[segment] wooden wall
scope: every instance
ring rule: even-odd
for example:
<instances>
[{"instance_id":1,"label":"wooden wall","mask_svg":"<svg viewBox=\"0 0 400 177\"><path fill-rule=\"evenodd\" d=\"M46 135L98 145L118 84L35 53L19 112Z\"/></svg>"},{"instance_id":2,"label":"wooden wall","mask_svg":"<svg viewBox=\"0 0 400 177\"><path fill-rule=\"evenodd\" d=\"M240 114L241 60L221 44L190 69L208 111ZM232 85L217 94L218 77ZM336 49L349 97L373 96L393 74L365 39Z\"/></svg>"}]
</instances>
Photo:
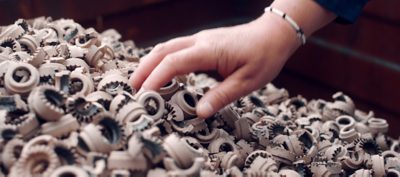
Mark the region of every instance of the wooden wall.
<instances>
[{"instance_id":1,"label":"wooden wall","mask_svg":"<svg viewBox=\"0 0 400 177\"><path fill-rule=\"evenodd\" d=\"M356 102L357 106L365 110L375 110L378 116L386 118L393 128L400 124L400 58L400 16L395 7L400 7L400 0L372 0L368 5L356 23L351 25L331 24L318 32L308 40L308 44L300 48L290 60L282 72L274 82L279 86L287 88L292 94L301 94L308 98L319 98L330 99L331 95L337 91L343 91L351 96ZM190 34L199 30L211 27L231 25L248 21L261 14L270 1L266 0L116 0L112 1L100 0L87 0L83 1L75 0L0 0L0 11L4 14L0 16L0 26L11 23L18 18L30 18L40 16L46 16L72 18L86 27L93 26L100 31L110 28L115 28L122 33L125 39L134 39L139 46L145 47L170 38L186 34ZM390 134L398 136L400 132L392 128Z\"/></svg>"}]
</instances>

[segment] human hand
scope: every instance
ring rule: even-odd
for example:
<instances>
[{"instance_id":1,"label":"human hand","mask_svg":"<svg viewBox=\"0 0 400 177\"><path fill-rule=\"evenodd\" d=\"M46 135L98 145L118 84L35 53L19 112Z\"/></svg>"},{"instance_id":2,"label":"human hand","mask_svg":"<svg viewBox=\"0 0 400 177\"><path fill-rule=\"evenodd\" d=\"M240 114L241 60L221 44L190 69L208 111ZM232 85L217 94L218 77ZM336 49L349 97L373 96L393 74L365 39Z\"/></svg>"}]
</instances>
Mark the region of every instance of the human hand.
<instances>
[{"instance_id":1,"label":"human hand","mask_svg":"<svg viewBox=\"0 0 400 177\"><path fill-rule=\"evenodd\" d=\"M261 87L272 80L279 72L289 56L293 53L300 43L292 28L279 17L272 14L264 14L262 17L250 23L238 26L208 30L202 31L194 35L173 39L165 43L157 45L147 56L143 57L139 66L133 74L131 78L132 86L136 89L142 88L152 90L157 90L171 80L174 76L188 73L196 71L215 71L224 78L223 82L218 85L207 92L199 102L197 108L197 112L198 116L205 118L209 117L223 107L233 101Z\"/></svg>"}]
</instances>

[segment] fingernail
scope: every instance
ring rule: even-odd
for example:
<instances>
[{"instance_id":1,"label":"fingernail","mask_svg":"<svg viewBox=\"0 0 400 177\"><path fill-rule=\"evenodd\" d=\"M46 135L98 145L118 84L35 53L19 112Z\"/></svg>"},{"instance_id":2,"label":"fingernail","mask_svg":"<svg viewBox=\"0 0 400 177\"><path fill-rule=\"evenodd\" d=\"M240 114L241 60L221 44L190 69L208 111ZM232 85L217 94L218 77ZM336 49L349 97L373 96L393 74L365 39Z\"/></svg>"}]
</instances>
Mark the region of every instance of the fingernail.
<instances>
[{"instance_id":1,"label":"fingernail","mask_svg":"<svg viewBox=\"0 0 400 177\"><path fill-rule=\"evenodd\" d=\"M204 118L210 117L213 112L213 108L209 102L207 101L202 102L204 103L200 103L198 108L199 114L200 112L203 117L204 115Z\"/></svg>"}]
</instances>

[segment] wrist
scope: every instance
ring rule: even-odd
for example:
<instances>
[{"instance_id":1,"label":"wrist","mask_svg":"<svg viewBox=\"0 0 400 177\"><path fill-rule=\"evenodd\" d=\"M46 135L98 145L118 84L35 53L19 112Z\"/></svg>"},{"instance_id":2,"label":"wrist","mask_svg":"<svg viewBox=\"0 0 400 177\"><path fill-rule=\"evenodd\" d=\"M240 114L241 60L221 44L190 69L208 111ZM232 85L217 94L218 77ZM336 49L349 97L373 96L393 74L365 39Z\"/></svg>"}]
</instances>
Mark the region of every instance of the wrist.
<instances>
[{"instance_id":1,"label":"wrist","mask_svg":"<svg viewBox=\"0 0 400 177\"><path fill-rule=\"evenodd\" d=\"M254 28L259 31L260 35L261 35L260 40L267 40L264 38L274 38L272 46L265 46L269 48L273 47L282 46L280 53L287 53L291 54L298 48L302 45L301 41L296 34L296 33L292 26L286 21L277 15L270 13L265 13L250 24Z\"/></svg>"},{"instance_id":2,"label":"wrist","mask_svg":"<svg viewBox=\"0 0 400 177\"><path fill-rule=\"evenodd\" d=\"M295 0L297 1L289 0L275 0L271 5L271 7L278 9L282 11L288 15L297 23L299 27L303 29L304 32L307 37L314 33L316 31L330 22L336 17L336 15L323 8L319 4L312 0Z\"/></svg>"}]
</instances>

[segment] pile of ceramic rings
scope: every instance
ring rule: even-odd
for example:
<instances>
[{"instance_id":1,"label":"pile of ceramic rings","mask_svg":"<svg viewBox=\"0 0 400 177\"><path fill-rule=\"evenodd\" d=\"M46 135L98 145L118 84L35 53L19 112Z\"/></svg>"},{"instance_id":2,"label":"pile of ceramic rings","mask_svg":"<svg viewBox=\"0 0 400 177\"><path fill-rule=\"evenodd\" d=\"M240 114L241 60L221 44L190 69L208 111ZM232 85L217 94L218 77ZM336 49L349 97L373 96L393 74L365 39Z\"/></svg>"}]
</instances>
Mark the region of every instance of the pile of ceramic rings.
<instances>
[{"instance_id":1,"label":"pile of ceramic rings","mask_svg":"<svg viewBox=\"0 0 400 177\"><path fill-rule=\"evenodd\" d=\"M375 117L374 112L364 112L357 109L350 97L340 92L334 94L330 101L320 99L308 100L300 96L290 97L287 91L270 84L230 104L208 119L197 118L195 109L198 101L207 90L216 85L216 81L202 74L192 74L176 77L158 91L137 91L130 86L128 79L151 48L137 48L133 41L120 41L121 35L112 29L99 33L92 28L86 29L72 20L41 17L30 20L20 19L10 25L0 27L0 176L23 177L41 176L48 177L101 177L105 176L120 177L140 176L157 177L268 177L342 176L365 177L400 176L399 140L387 136L388 124L385 119Z\"/></svg>"}]
</instances>

